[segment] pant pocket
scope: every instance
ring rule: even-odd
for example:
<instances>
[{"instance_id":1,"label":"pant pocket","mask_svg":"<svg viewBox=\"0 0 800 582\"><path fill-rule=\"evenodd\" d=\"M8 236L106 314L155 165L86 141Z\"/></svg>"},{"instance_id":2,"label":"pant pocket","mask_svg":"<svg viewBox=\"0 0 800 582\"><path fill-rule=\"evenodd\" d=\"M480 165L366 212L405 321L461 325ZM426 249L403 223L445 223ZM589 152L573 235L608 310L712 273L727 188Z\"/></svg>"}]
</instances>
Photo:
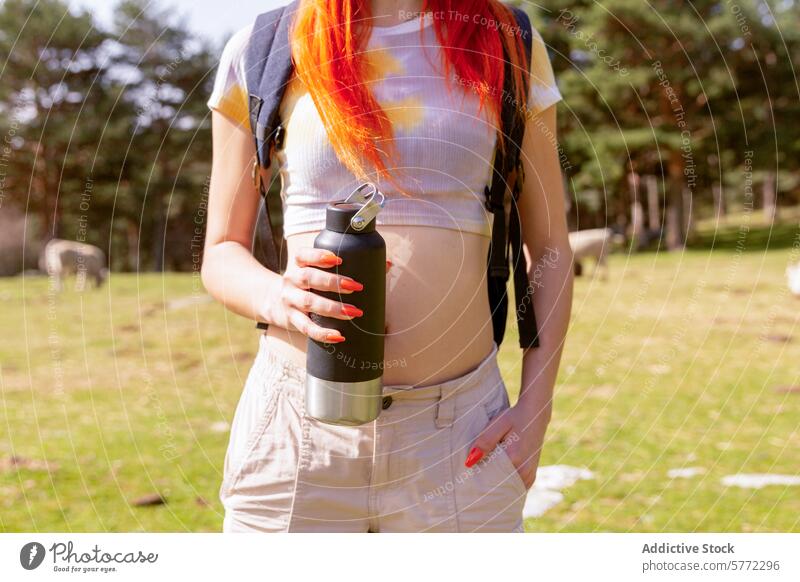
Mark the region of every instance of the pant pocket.
<instances>
[{"instance_id":1,"label":"pant pocket","mask_svg":"<svg viewBox=\"0 0 800 582\"><path fill-rule=\"evenodd\" d=\"M239 473L241 465L249 454L258 435L265 429L271 418L282 378L281 370L275 366L271 366L260 353L250 370L237 406L232 423L224 462L222 490Z\"/></svg>"},{"instance_id":2,"label":"pant pocket","mask_svg":"<svg viewBox=\"0 0 800 582\"><path fill-rule=\"evenodd\" d=\"M491 451L487 455L489 461L496 457L495 462L502 474L506 476L505 480L509 481L512 486L516 489L519 495L526 496L528 491L518 471L505 450L509 443L516 440L516 435L508 435L504 441L499 444Z\"/></svg>"},{"instance_id":3,"label":"pant pocket","mask_svg":"<svg viewBox=\"0 0 800 582\"><path fill-rule=\"evenodd\" d=\"M303 438L302 412L294 394L298 389L297 380L280 375L271 385L274 392L249 440L248 444L220 491L220 498L225 509L225 520L231 531L260 531L264 532L285 531L288 526L295 494L297 475Z\"/></svg>"},{"instance_id":4,"label":"pant pocket","mask_svg":"<svg viewBox=\"0 0 800 582\"><path fill-rule=\"evenodd\" d=\"M453 426L452 443L453 448L452 463L453 479L459 531L510 532L519 527L527 491L522 480L502 444L490 451L485 451L483 458L471 468L466 468L464 464L470 446L491 420L489 411L497 405L494 390L506 390L501 381L500 385L491 387L492 395L483 402L475 402L460 413Z\"/></svg>"},{"instance_id":5,"label":"pant pocket","mask_svg":"<svg viewBox=\"0 0 800 582\"><path fill-rule=\"evenodd\" d=\"M510 444L518 440L519 436L513 432L508 434L502 442L498 444L494 450L488 453L489 456L493 455L497 457L497 463L506 473L509 479L522 495L527 495L528 490L515 466L506 452L506 447ZM506 388L503 384L496 392L493 398L487 400L482 408L485 414L485 427L495 418L510 408L510 404Z\"/></svg>"}]
</instances>

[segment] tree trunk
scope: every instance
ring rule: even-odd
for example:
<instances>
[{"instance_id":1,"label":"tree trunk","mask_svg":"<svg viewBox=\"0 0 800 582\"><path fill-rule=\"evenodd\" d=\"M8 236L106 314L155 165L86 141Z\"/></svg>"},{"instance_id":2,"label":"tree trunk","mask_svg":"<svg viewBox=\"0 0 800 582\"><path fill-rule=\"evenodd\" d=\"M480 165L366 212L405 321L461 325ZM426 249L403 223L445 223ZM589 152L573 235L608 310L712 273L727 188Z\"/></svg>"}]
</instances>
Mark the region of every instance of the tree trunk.
<instances>
[{"instance_id":1,"label":"tree trunk","mask_svg":"<svg viewBox=\"0 0 800 582\"><path fill-rule=\"evenodd\" d=\"M166 236L166 220L164 206L160 195L156 195L154 199L153 207L156 214L155 227L151 243L151 247L153 270L156 272L163 272L164 268L164 252L165 248L164 243Z\"/></svg>"},{"instance_id":2,"label":"tree trunk","mask_svg":"<svg viewBox=\"0 0 800 582\"><path fill-rule=\"evenodd\" d=\"M694 214L692 190L685 186L682 193L683 224L684 240L683 239L684 244L688 241L693 231Z\"/></svg>"},{"instance_id":3,"label":"tree trunk","mask_svg":"<svg viewBox=\"0 0 800 582\"><path fill-rule=\"evenodd\" d=\"M641 203L637 198L631 205L631 219L630 234L633 244L633 248L638 250L644 247L647 241L645 232L644 211Z\"/></svg>"},{"instance_id":4,"label":"tree trunk","mask_svg":"<svg viewBox=\"0 0 800 582\"><path fill-rule=\"evenodd\" d=\"M138 227L135 222L127 221L126 226L127 252L127 268L132 272L138 271L139 259L139 242Z\"/></svg>"},{"instance_id":5,"label":"tree trunk","mask_svg":"<svg viewBox=\"0 0 800 582\"><path fill-rule=\"evenodd\" d=\"M660 213L661 208L657 177L653 175L649 175L645 177L645 184L647 193L648 205L648 223L650 230L657 231L662 228Z\"/></svg>"},{"instance_id":6,"label":"tree trunk","mask_svg":"<svg viewBox=\"0 0 800 582\"><path fill-rule=\"evenodd\" d=\"M36 161L33 168L34 175L33 186L38 192L34 191L33 196L34 200L38 197L40 201L39 208L39 214L41 222L41 228L45 242L53 238L57 238L59 233L57 226L52 220L51 206L50 201L55 199L55 195L50 192L47 177L47 152L41 143L37 145Z\"/></svg>"},{"instance_id":7,"label":"tree trunk","mask_svg":"<svg viewBox=\"0 0 800 582\"><path fill-rule=\"evenodd\" d=\"M776 180L775 173L771 171L766 174L762 187L763 199L763 211L765 221L769 224L773 223L777 216L776 191Z\"/></svg>"},{"instance_id":8,"label":"tree trunk","mask_svg":"<svg viewBox=\"0 0 800 582\"><path fill-rule=\"evenodd\" d=\"M646 243L646 237L643 206L641 200L641 177L636 171L630 171L627 176L630 198L630 225L628 233L633 243L633 248L638 250L644 247Z\"/></svg>"},{"instance_id":9,"label":"tree trunk","mask_svg":"<svg viewBox=\"0 0 800 582\"><path fill-rule=\"evenodd\" d=\"M721 221L726 216L727 212L724 190L720 182L715 182L712 186L712 192L714 201L715 215L717 222Z\"/></svg>"},{"instance_id":10,"label":"tree trunk","mask_svg":"<svg viewBox=\"0 0 800 582\"><path fill-rule=\"evenodd\" d=\"M684 186L683 165L680 152L673 152L668 163L667 196L666 244L668 250L679 250L684 248L685 244L684 214L683 207L684 196L683 194Z\"/></svg>"}]
</instances>

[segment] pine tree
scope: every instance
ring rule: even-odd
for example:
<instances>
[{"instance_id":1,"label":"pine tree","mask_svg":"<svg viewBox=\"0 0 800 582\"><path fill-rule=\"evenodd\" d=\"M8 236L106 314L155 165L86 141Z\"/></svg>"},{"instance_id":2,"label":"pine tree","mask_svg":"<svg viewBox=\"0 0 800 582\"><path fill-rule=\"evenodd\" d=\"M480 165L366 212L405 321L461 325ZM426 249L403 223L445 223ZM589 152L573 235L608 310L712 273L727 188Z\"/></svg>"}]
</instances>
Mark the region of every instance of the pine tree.
<instances>
[{"instance_id":1,"label":"pine tree","mask_svg":"<svg viewBox=\"0 0 800 582\"><path fill-rule=\"evenodd\" d=\"M122 48L119 69L126 63L131 72L127 78L125 98L135 104L137 114L132 124L133 138L125 164L136 168L128 202L140 219L142 240L148 241L149 249L136 244L139 253L144 255L154 270L162 270L165 266L186 267L191 264L191 242L196 225L193 219L200 204L210 168L210 124L205 103L213 80L212 50L197 38L168 10L156 10L148 0L124 0L118 6L114 25L117 41Z\"/></svg>"},{"instance_id":2,"label":"pine tree","mask_svg":"<svg viewBox=\"0 0 800 582\"><path fill-rule=\"evenodd\" d=\"M91 18L86 14L72 14L60 0L8 0L0 5L0 54L8 55L0 84L0 101L3 105L3 135L14 135L9 144L5 189L13 194L16 206L38 217L39 229L45 238L59 236L63 231L77 228L77 222L64 229L64 214L74 219L80 215L69 216L81 204L75 200L91 181L92 147L103 128L104 112L109 109L108 93L100 87L102 50L107 38L93 27ZM95 233L87 233L92 242L101 243Z\"/></svg>"},{"instance_id":3,"label":"pine tree","mask_svg":"<svg viewBox=\"0 0 800 582\"><path fill-rule=\"evenodd\" d=\"M601 191L606 204L605 216L627 215L633 198L641 199L645 193L630 188L630 173L657 175L665 193L666 242L670 248L681 248L686 241L689 219L701 207L711 205L713 187L744 162L745 147L754 147L769 159L765 142L777 139L784 154L797 151L796 124L787 123L781 128L772 125L770 117L785 118L797 107L797 84L791 81L792 58L797 59L796 6L791 3L772 6L760 0L729 1L640 0L606 0L599 2L554 0L534 14L534 20L550 45L558 80L570 109L562 108L560 135L572 169L569 178L580 204L583 193Z\"/></svg>"}]
</instances>

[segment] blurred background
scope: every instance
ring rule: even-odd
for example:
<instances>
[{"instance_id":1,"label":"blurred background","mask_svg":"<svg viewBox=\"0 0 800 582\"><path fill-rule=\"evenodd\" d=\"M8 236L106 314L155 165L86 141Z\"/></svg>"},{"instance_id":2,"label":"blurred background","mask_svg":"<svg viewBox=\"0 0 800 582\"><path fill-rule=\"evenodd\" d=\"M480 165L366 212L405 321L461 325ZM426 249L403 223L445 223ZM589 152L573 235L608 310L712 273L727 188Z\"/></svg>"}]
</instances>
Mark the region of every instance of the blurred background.
<instances>
[{"instance_id":1,"label":"blurred background","mask_svg":"<svg viewBox=\"0 0 800 582\"><path fill-rule=\"evenodd\" d=\"M564 100L559 106L559 151L567 189L569 227L573 245L579 265L572 325L556 392L555 410L539 476L526 509L529 531L800 531L800 80L800 3L790 0L661 1L545 1L540 4L521 2L545 40ZM206 295L199 280L211 158L210 116L206 105L223 44L233 32L280 2L145 0L1 0L0 5L0 424L0 531L218 531L222 520L217 494L230 421L257 344L252 324L226 312ZM43 273L42 248L53 238L94 244L111 274L98 287L70 277L59 291ZM519 390L519 357L512 324L500 355L511 396Z\"/></svg>"}]
</instances>

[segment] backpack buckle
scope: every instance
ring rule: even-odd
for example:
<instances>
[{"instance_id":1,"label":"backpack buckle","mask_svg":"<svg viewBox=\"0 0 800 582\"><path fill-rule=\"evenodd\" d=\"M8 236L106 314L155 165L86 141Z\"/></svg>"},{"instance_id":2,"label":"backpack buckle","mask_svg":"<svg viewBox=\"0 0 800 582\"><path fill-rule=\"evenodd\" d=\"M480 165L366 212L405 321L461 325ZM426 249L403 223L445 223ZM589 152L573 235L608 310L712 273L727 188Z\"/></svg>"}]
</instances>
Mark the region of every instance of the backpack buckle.
<instances>
[{"instance_id":1,"label":"backpack buckle","mask_svg":"<svg viewBox=\"0 0 800 582\"><path fill-rule=\"evenodd\" d=\"M276 128L274 132L273 139L273 145L275 150L280 150L283 148L285 137L285 128L279 124Z\"/></svg>"},{"instance_id":2,"label":"backpack buckle","mask_svg":"<svg viewBox=\"0 0 800 582\"><path fill-rule=\"evenodd\" d=\"M254 187L260 191L262 184L262 178L260 170L260 165L257 154L256 156L254 156L252 168L251 172L251 176L253 183Z\"/></svg>"},{"instance_id":3,"label":"backpack buckle","mask_svg":"<svg viewBox=\"0 0 800 582\"><path fill-rule=\"evenodd\" d=\"M491 193L491 190L489 186L485 186L484 195L484 206L486 210L494 214L503 213L505 209L502 204L493 204Z\"/></svg>"},{"instance_id":4,"label":"backpack buckle","mask_svg":"<svg viewBox=\"0 0 800 582\"><path fill-rule=\"evenodd\" d=\"M489 268L489 277L495 277L500 278L504 281L508 280L510 273L510 269L508 265L491 265Z\"/></svg>"},{"instance_id":5,"label":"backpack buckle","mask_svg":"<svg viewBox=\"0 0 800 582\"><path fill-rule=\"evenodd\" d=\"M517 164L515 170L515 180L514 187L512 193L515 199L518 197L522 190L524 183L524 170L521 158L517 160Z\"/></svg>"}]
</instances>

